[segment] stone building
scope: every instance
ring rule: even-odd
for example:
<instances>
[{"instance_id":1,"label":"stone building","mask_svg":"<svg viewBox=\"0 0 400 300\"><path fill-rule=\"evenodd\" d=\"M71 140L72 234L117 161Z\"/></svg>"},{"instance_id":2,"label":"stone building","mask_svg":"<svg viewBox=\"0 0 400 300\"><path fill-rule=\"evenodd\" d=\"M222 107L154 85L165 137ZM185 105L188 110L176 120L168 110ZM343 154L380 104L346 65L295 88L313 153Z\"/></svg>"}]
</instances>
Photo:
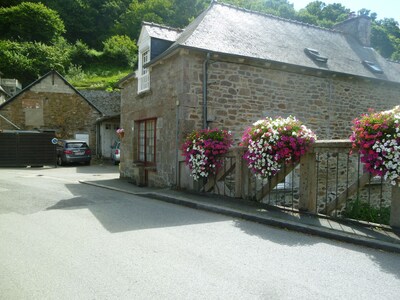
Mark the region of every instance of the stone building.
<instances>
[{"instance_id":1,"label":"stone building","mask_svg":"<svg viewBox=\"0 0 400 300\"><path fill-rule=\"evenodd\" d=\"M318 134L319 139L348 138L351 133L351 120L372 108L378 111L388 109L400 104L400 69L398 64L386 60L370 47L370 20L363 16L352 18L338 25L332 30L247 10L224 4L214 3L183 30L176 29L144 22L139 40L139 59L138 70L121 81L121 125L126 130L122 147L121 176L133 178L136 183L157 186L175 186L184 177L179 171L181 158L179 149L186 134L195 129L210 127L231 130L237 142L246 128L260 118L294 115Z\"/></svg>"},{"instance_id":2,"label":"stone building","mask_svg":"<svg viewBox=\"0 0 400 300\"><path fill-rule=\"evenodd\" d=\"M104 148L109 151L110 146L112 142L112 138L116 136L114 128L119 127L119 107L120 100L119 93L111 97L110 95L102 95L100 97L98 92L86 92L87 97L77 90L63 77L57 71L51 71L46 74L26 87L20 92L9 99L0 105L0 130L13 130L18 129L27 130L54 131L58 138L74 139L74 138L86 140L96 154L102 155L102 142L105 138L109 139ZM108 137L103 129L105 121L110 127L112 134ZM116 102L116 105L111 105L110 101Z\"/></svg>"}]
</instances>

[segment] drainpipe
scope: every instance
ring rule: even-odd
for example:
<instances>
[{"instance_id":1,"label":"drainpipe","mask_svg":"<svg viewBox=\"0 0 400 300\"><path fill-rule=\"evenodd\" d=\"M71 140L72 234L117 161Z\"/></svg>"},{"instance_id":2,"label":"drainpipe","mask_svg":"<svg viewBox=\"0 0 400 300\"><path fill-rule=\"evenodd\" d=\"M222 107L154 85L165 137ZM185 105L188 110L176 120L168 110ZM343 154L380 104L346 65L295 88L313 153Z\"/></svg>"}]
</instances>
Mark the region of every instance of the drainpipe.
<instances>
[{"instance_id":1,"label":"drainpipe","mask_svg":"<svg viewBox=\"0 0 400 300\"><path fill-rule=\"evenodd\" d=\"M207 118L207 94L208 74L208 66L210 59L210 53L207 53L206 59L204 60L203 65L203 129L207 129L208 125Z\"/></svg>"},{"instance_id":2,"label":"drainpipe","mask_svg":"<svg viewBox=\"0 0 400 300\"><path fill-rule=\"evenodd\" d=\"M175 186L178 188L180 188L179 183L180 183L179 176L180 172L179 167L180 167L179 162L179 148L180 150L179 143L179 132L180 120L179 122L180 105L179 100L176 100L176 121L175 119L176 125L176 130L175 143L176 143L175 147L176 151L175 156L175 181Z\"/></svg>"},{"instance_id":3,"label":"drainpipe","mask_svg":"<svg viewBox=\"0 0 400 300\"><path fill-rule=\"evenodd\" d=\"M331 115L334 113L332 109L333 96L332 87L332 78L330 78L329 81L329 93L328 114L328 120L327 137L328 139L332 139L331 132Z\"/></svg>"}]
</instances>

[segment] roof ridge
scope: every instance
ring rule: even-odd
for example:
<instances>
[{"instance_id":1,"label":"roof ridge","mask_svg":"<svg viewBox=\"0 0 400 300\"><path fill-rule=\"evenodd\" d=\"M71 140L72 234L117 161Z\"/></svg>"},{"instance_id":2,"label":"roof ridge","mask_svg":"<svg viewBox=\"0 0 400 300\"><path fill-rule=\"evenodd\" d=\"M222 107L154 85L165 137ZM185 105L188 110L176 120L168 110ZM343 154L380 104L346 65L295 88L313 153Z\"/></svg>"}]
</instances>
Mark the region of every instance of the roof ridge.
<instances>
[{"instance_id":1,"label":"roof ridge","mask_svg":"<svg viewBox=\"0 0 400 300\"><path fill-rule=\"evenodd\" d=\"M312 24L299 21L293 19L289 19L278 16L271 14L266 13L252 10L244 8L230 4L222 2L219 2L214 0L211 5L215 5L215 4L232 8L241 11L249 13L267 17L279 20L284 21L295 24L313 28L331 32L340 33L342 33L342 31L335 29L327 28Z\"/></svg>"},{"instance_id":2,"label":"roof ridge","mask_svg":"<svg viewBox=\"0 0 400 300\"><path fill-rule=\"evenodd\" d=\"M175 31L180 32L184 31L182 30L184 29L179 28L175 28L170 26L160 24L152 22L142 21L142 25L148 25L161 28Z\"/></svg>"}]
</instances>

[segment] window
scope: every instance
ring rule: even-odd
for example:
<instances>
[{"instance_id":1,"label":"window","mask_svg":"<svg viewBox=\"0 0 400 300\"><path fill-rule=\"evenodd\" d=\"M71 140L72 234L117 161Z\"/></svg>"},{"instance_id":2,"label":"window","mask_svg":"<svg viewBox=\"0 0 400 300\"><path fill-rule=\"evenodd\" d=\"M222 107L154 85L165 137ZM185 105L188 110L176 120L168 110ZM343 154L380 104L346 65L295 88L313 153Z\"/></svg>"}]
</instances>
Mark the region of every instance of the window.
<instances>
[{"instance_id":1,"label":"window","mask_svg":"<svg viewBox=\"0 0 400 300\"><path fill-rule=\"evenodd\" d=\"M150 61L150 49L144 49L146 50L140 52L139 58L138 83L138 92L147 91L150 87L150 75L148 69L143 67L144 65Z\"/></svg>"},{"instance_id":2,"label":"window","mask_svg":"<svg viewBox=\"0 0 400 300\"><path fill-rule=\"evenodd\" d=\"M305 48L304 51L309 57L315 61L325 63L327 63L328 59L328 57L321 55L318 50L313 49L309 48Z\"/></svg>"},{"instance_id":3,"label":"window","mask_svg":"<svg viewBox=\"0 0 400 300\"><path fill-rule=\"evenodd\" d=\"M137 122L138 128L138 160L147 163L153 164L155 163L156 129L156 119L150 119L146 120Z\"/></svg>"},{"instance_id":4,"label":"window","mask_svg":"<svg viewBox=\"0 0 400 300\"><path fill-rule=\"evenodd\" d=\"M364 66L372 72L374 73L383 74L383 70L373 62L365 60L362 62Z\"/></svg>"}]
</instances>

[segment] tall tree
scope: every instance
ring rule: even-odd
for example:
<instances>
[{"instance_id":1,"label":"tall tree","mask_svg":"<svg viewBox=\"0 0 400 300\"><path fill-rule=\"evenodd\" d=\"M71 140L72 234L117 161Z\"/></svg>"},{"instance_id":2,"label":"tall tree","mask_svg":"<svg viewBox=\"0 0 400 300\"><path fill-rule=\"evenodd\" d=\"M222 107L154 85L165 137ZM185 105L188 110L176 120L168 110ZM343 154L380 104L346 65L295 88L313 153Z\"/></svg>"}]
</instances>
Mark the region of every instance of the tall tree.
<instances>
[{"instance_id":1,"label":"tall tree","mask_svg":"<svg viewBox=\"0 0 400 300\"><path fill-rule=\"evenodd\" d=\"M200 14L209 4L209 0L173 0L171 9L172 13L171 20L167 22L172 26L178 28L183 28L187 26L190 22L192 20Z\"/></svg>"},{"instance_id":2,"label":"tall tree","mask_svg":"<svg viewBox=\"0 0 400 300\"><path fill-rule=\"evenodd\" d=\"M126 12L122 14L114 27L114 33L121 35L126 35L133 39L137 40L140 33L142 20L143 21L151 22L168 25L172 25L171 18L173 14L172 7L172 2L169 0L147 0L141 1L137 0L133 0L129 6Z\"/></svg>"},{"instance_id":3,"label":"tall tree","mask_svg":"<svg viewBox=\"0 0 400 300\"><path fill-rule=\"evenodd\" d=\"M1 38L19 41L33 41L47 43L54 41L62 35L65 31L64 23L56 11L48 8L40 3L23 2L19 5L5 8L0 8L0 26Z\"/></svg>"}]
</instances>

